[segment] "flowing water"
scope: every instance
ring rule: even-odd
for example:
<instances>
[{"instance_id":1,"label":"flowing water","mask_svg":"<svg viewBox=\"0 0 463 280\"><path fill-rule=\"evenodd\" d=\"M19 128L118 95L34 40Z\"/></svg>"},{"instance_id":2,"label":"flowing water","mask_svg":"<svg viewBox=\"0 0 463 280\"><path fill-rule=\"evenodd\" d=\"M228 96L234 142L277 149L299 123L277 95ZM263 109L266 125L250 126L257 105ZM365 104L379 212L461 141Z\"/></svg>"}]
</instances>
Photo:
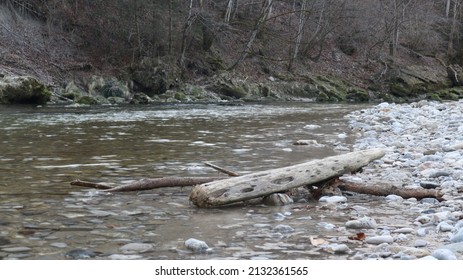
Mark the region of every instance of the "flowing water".
<instances>
[{"instance_id":1,"label":"flowing water","mask_svg":"<svg viewBox=\"0 0 463 280\"><path fill-rule=\"evenodd\" d=\"M310 244L311 237L337 235L326 231L330 223L343 222L348 219L341 214L331 215L329 210L318 209L315 202L294 204L282 207L272 207L259 204L209 209L198 209L189 203L188 195L191 188L168 188L139 192L111 194L69 185L73 179L120 184L147 177L177 176L218 176L218 172L204 165L207 161L244 174L251 172L280 167L346 152L354 141L343 116L366 105L322 105L303 103L276 104L231 106L209 105L164 105L141 107L85 107L77 108L55 107L0 107L0 259L56 259L77 258L210 259L235 258L239 259L332 258L336 256L325 255ZM205 253L195 254L185 248L184 241L190 237L205 241L212 249ZM120 248L129 243L149 244L146 248L128 252ZM318 144L303 146L292 145L296 140L316 140Z\"/></svg>"}]
</instances>

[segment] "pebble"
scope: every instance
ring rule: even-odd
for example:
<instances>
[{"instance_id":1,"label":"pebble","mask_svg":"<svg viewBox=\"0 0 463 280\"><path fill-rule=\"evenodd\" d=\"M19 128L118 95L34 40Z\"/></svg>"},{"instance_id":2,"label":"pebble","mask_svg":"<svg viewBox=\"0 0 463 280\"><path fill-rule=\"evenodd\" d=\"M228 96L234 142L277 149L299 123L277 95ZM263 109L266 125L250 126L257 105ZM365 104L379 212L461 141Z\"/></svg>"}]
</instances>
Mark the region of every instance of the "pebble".
<instances>
[{"instance_id":1,"label":"pebble","mask_svg":"<svg viewBox=\"0 0 463 280\"><path fill-rule=\"evenodd\" d=\"M412 228L407 227L405 228L400 228L393 231L393 233L402 233L406 234L409 233L413 233L415 230Z\"/></svg>"},{"instance_id":2,"label":"pebble","mask_svg":"<svg viewBox=\"0 0 463 280\"><path fill-rule=\"evenodd\" d=\"M328 251L330 251L336 254L345 254L349 252L350 251L349 247L345 244L332 244L327 246Z\"/></svg>"},{"instance_id":3,"label":"pebble","mask_svg":"<svg viewBox=\"0 0 463 280\"><path fill-rule=\"evenodd\" d=\"M450 238L450 242L455 243L463 242L463 228L460 228L457 233Z\"/></svg>"},{"instance_id":4,"label":"pebble","mask_svg":"<svg viewBox=\"0 0 463 280\"><path fill-rule=\"evenodd\" d=\"M155 247L151 244L143 243L130 243L120 247L119 250L126 254L143 253L151 250Z\"/></svg>"},{"instance_id":5,"label":"pebble","mask_svg":"<svg viewBox=\"0 0 463 280\"><path fill-rule=\"evenodd\" d=\"M463 242L456 242L458 243L453 243L445 245L439 248L444 249L448 249L454 252L459 253L463 253Z\"/></svg>"},{"instance_id":6,"label":"pebble","mask_svg":"<svg viewBox=\"0 0 463 280\"><path fill-rule=\"evenodd\" d=\"M31 248L22 246L20 247L12 247L2 248L1 250L8 253L19 253L28 252L32 250Z\"/></svg>"},{"instance_id":7,"label":"pebble","mask_svg":"<svg viewBox=\"0 0 463 280\"><path fill-rule=\"evenodd\" d=\"M437 231L440 232L449 232L453 230L454 228L453 226L444 221L442 222L440 222L437 226Z\"/></svg>"},{"instance_id":8,"label":"pebble","mask_svg":"<svg viewBox=\"0 0 463 280\"><path fill-rule=\"evenodd\" d=\"M144 257L140 255L133 255L117 254L113 254L109 256L108 255L108 259L113 260L134 260L141 259Z\"/></svg>"},{"instance_id":9,"label":"pebble","mask_svg":"<svg viewBox=\"0 0 463 280\"><path fill-rule=\"evenodd\" d=\"M438 249L434 251L433 250L432 256L437 259L440 260L455 260L457 259L456 256L451 250L447 249Z\"/></svg>"},{"instance_id":10,"label":"pebble","mask_svg":"<svg viewBox=\"0 0 463 280\"><path fill-rule=\"evenodd\" d=\"M319 200L319 202L334 203L332 204L341 203L347 202L347 198L343 196L322 196Z\"/></svg>"},{"instance_id":11,"label":"pebble","mask_svg":"<svg viewBox=\"0 0 463 280\"><path fill-rule=\"evenodd\" d=\"M365 240L366 243L370 244L374 244L378 245L384 243L389 243L389 244L394 242L394 240L392 236L388 235L380 235L382 236L377 236L367 237Z\"/></svg>"},{"instance_id":12,"label":"pebble","mask_svg":"<svg viewBox=\"0 0 463 280\"><path fill-rule=\"evenodd\" d=\"M425 240L421 239L417 239L417 241L416 239L413 246L417 248L422 247L426 247L428 244L429 243Z\"/></svg>"},{"instance_id":13,"label":"pebble","mask_svg":"<svg viewBox=\"0 0 463 280\"><path fill-rule=\"evenodd\" d=\"M66 243L58 242L54 242L56 243L51 243L50 246L58 248L64 248L68 246Z\"/></svg>"},{"instance_id":14,"label":"pebble","mask_svg":"<svg viewBox=\"0 0 463 280\"><path fill-rule=\"evenodd\" d=\"M184 242L185 246L190 250L191 250L196 253L202 253L206 252L209 248L209 246L204 241L193 238L190 238Z\"/></svg>"},{"instance_id":15,"label":"pebble","mask_svg":"<svg viewBox=\"0 0 463 280\"><path fill-rule=\"evenodd\" d=\"M293 199L286 194L280 193L275 193L264 197L263 202L265 204L271 206L280 206L292 204L294 202Z\"/></svg>"},{"instance_id":16,"label":"pebble","mask_svg":"<svg viewBox=\"0 0 463 280\"><path fill-rule=\"evenodd\" d=\"M95 258L96 256L100 254L100 253L91 250L81 249L75 249L70 251L65 254L65 257L69 259L77 259L75 260L86 259Z\"/></svg>"},{"instance_id":17,"label":"pebble","mask_svg":"<svg viewBox=\"0 0 463 280\"><path fill-rule=\"evenodd\" d=\"M295 229L290 226L286 225L280 225L282 224L275 226L273 230L274 232L285 233L290 233L295 231Z\"/></svg>"},{"instance_id":18,"label":"pebble","mask_svg":"<svg viewBox=\"0 0 463 280\"><path fill-rule=\"evenodd\" d=\"M345 223L346 228L359 229L373 229L377 227L377 223L376 222L373 218L368 217L364 217L356 220L352 220Z\"/></svg>"}]
</instances>

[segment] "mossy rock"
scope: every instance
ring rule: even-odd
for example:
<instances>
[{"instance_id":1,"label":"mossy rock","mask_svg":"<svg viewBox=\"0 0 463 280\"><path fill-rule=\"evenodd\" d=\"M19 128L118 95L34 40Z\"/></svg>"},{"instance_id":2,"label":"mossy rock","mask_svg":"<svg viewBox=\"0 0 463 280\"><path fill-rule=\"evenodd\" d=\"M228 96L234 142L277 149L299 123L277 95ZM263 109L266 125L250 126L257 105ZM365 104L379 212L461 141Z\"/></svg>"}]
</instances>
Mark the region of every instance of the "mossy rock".
<instances>
[{"instance_id":1,"label":"mossy rock","mask_svg":"<svg viewBox=\"0 0 463 280\"><path fill-rule=\"evenodd\" d=\"M78 97L75 101L79 104L86 105L96 105L100 104L97 99L91 96L86 95Z\"/></svg>"},{"instance_id":2,"label":"mossy rock","mask_svg":"<svg viewBox=\"0 0 463 280\"><path fill-rule=\"evenodd\" d=\"M370 99L370 97L367 91L363 89L357 88L353 88L348 90L346 98L348 101L359 102L368 102Z\"/></svg>"},{"instance_id":3,"label":"mossy rock","mask_svg":"<svg viewBox=\"0 0 463 280\"><path fill-rule=\"evenodd\" d=\"M175 92L173 98L180 101L187 101L188 99L187 95L183 92Z\"/></svg>"},{"instance_id":4,"label":"mossy rock","mask_svg":"<svg viewBox=\"0 0 463 280\"><path fill-rule=\"evenodd\" d=\"M51 93L46 86L39 81L35 78L28 76L8 76L0 79L0 104L35 104L39 105L47 103L51 98Z\"/></svg>"},{"instance_id":5,"label":"mossy rock","mask_svg":"<svg viewBox=\"0 0 463 280\"><path fill-rule=\"evenodd\" d=\"M123 98L129 95L129 91L127 87L119 82L114 80L109 80L100 90L100 94L104 97L106 98L113 97Z\"/></svg>"},{"instance_id":6,"label":"mossy rock","mask_svg":"<svg viewBox=\"0 0 463 280\"><path fill-rule=\"evenodd\" d=\"M453 88L443 89L441 90L429 93L426 96L427 99L439 101L444 100L450 100L455 101L460 99L463 98L463 88L461 87L457 87Z\"/></svg>"}]
</instances>

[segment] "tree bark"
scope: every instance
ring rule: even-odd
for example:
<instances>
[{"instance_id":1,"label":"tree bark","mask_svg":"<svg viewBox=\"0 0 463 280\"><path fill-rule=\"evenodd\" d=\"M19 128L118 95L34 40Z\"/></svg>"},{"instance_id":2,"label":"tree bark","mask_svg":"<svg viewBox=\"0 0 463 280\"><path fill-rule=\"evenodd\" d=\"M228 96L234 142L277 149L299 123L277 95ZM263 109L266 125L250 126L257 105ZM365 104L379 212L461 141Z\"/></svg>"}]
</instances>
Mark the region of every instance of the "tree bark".
<instances>
[{"instance_id":1,"label":"tree bark","mask_svg":"<svg viewBox=\"0 0 463 280\"><path fill-rule=\"evenodd\" d=\"M225 205L248 200L291 189L315 183L341 175L345 173L357 171L362 167L374 160L384 156L384 151L380 149L370 149L372 150L359 151L312 161L296 165L264 171L254 173L199 185L195 186L190 195L190 199L197 207L212 207Z\"/></svg>"}]
</instances>

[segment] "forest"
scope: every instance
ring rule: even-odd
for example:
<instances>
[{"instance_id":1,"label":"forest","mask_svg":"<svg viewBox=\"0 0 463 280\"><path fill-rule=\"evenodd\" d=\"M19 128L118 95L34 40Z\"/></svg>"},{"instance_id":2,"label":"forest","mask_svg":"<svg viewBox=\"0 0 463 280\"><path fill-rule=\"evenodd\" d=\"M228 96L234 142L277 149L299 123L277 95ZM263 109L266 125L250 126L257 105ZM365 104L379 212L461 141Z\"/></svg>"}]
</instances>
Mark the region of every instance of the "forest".
<instances>
[{"instance_id":1,"label":"forest","mask_svg":"<svg viewBox=\"0 0 463 280\"><path fill-rule=\"evenodd\" d=\"M70 82L86 80L89 75L112 76L128 83L129 90L147 93L151 97L182 86L186 82L197 85L210 83L217 84L217 76L249 82L271 81L312 84L317 88L342 88L341 83L351 88L358 88L364 95L379 92L406 99L434 91L461 86L459 78L463 61L462 36L462 0L375 0L371 1L305 0L119 0L112 1L90 0L1 0L0 31L2 51L0 58L0 66L4 73L23 73L33 75L48 85L64 87ZM463 94L458 88L454 91L425 96L429 98L448 97L453 100ZM231 89L210 88L234 98L243 97L239 90ZM307 87L303 90L310 97L320 97L320 92L312 93ZM329 96L325 100L338 101L343 99ZM264 89L264 94L276 89ZM228 82L236 86L238 82ZM321 83L328 80L328 85Z\"/></svg>"}]
</instances>

